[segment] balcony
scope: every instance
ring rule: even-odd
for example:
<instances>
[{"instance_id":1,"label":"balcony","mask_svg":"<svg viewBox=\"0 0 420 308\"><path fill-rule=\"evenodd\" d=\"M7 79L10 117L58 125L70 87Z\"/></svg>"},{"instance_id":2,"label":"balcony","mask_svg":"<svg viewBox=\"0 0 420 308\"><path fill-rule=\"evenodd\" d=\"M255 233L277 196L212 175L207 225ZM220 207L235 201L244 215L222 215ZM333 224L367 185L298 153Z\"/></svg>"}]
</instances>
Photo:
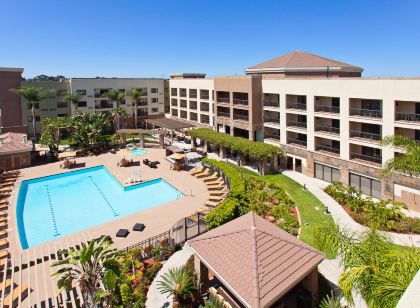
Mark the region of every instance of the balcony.
<instances>
[{"instance_id":1,"label":"balcony","mask_svg":"<svg viewBox=\"0 0 420 308\"><path fill-rule=\"evenodd\" d=\"M245 121L249 121L249 116L247 115L234 114L236 113L233 114L233 119L236 120Z\"/></svg>"},{"instance_id":2,"label":"balcony","mask_svg":"<svg viewBox=\"0 0 420 308\"><path fill-rule=\"evenodd\" d=\"M315 112L333 113L340 113L340 107L331 106L325 105L315 105Z\"/></svg>"},{"instance_id":3,"label":"balcony","mask_svg":"<svg viewBox=\"0 0 420 308\"><path fill-rule=\"evenodd\" d=\"M357 116L375 118L382 118L382 111L380 110L376 110L357 108L351 108L350 111L350 115L353 116Z\"/></svg>"},{"instance_id":4,"label":"balcony","mask_svg":"<svg viewBox=\"0 0 420 308\"><path fill-rule=\"evenodd\" d=\"M334 134L340 134L340 128L330 126L322 125L316 125L315 127L315 131L327 133Z\"/></svg>"},{"instance_id":5,"label":"balcony","mask_svg":"<svg viewBox=\"0 0 420 308\"><path fill-rule=\"evenodd\" d=\"M209 100L209 90L200 90L200 99L207 100Z\"/></svg>"},{"instance_id":6,"label":"balcony","mask_svg":"<svg viewBox=\"0 0 420 308\"><path fill-rule=\"evenodd\" d=\"M248 106L248 99L242 99L234 98L233 100L233 104L237 105Z\"/></svg>"},{"instance_id":7,"label":"balcony","mask_svg":"<svg viewBox=\"0 0 420 308\"><path fill-rule=\"evenodd\" d=\"M373 141L378 141L381 139L381 135L379 134L364 132L363 131L351 130L350 133L350 137L353 138L359 138L368 140Z\"/></svg>"},{"instance_id":8,"label":"balcony","mask_svg":"<svg viewBox=\"0 0 420 308\"><path fill-rule=\"evenodd\" d=\"M113 107L113 103L108 101L103 101L105 102L95 103L95 109L112 109Z\"/></svg>"},{"instance_id":9,"label":"balcony","mask_svg":"<svg viewBox=\"0 0 420 308\"><path fill-rule=\"evenodd\" d=\"M293 138L289 138L291 137L287 138L287 144L291 145L295 145L305 147L306 149L307 145L307 142L305 141Z\"/></svg>"},{"instance_id":10,"label":"balcony","mask_svg":"<svg viewBox=\"0 0 420 308\"><path fill-rule=\"evenodd\" d=\"M217 91L216 94L216 101L220 103L230 104L230 94L229 92L221 91Z\"/></svg>"},{"instance_id":11,"label":"balcony","mask_svg":"<svg viewBox=\"0 0 420 308\"><path fill-rule=\"evenodd\" d=\"M279 101L269 100L264 99L263 101L263 105L264 107L268 107L279 108L280 107L280 103Z\"/></svg>"},{"instance_id":12,"label":"balcony","mask_svg":"<svg viewBox=\"0 0 420 308\"><path fill-rule=\"evenodd\" d=\"M340 154L340 150L341 149L337 148L327 145L323 145L319 144L321 145L316 145L316 151L325 152L326 152L330 154L334 154L338 155Z\"/></svg>"},{"instance_id":13,"label":"balcony","mask_svg":"<svg viewBox=\"0 0 420 308\"><path fill-rule=\"evenodd\" d=\"M296 127L306 129L307 127L307 123L305 122L301 122L297 121L287 120L286 125L288 127Z\"/></svg>"},{"instance_id":14,"label":"balcony","mask_svg":"<svg viewBox=\"0 0 420 308\"><path fill-rule=\"evenodd\" d=\"M200 115L200 123L207 124L211 123L210 122L210 120L209 116L205 115Z\"/></svg>"},{"instance_id":15,"label":"balcony","mask_svg":"<svg viewBox=\"0 0 420 308\"><path fill-rule=\"evenodd\" d=\"M375 156L360 154L362 153L351 152L350 155L350 159L355 159L373 163L377 164L381 164L382 162L382 157L380 156Z\"/></svg>"},{"instance_id":16,"label":"balcony","mask_svg":"<svg viewBox=\"0 0 420 308\"><path fill-rule=\"evenodd\" d=\"M307 106L306 104L298 103L287 103L286 106L287 109L292 109L306 111Z\"/></svg>"},{"instance_id":17,"label":"balcony","mask_svg":"<svg viewBox=\"0 0 420 308\"><path fill-rule=\"evenodd\" d=\"M265 140L279 144L280 144L280 135L275 134L265 133L264 136L264 140Z\"/></svg>"},{"instance_id":18,"label":"balcony","mask_svg":"<svg viewBox=\"0 0 420 308\"><path fill-rule=\"evenodd\" d=\"M218 117L229 118L230 118L230 113L224 112L218 112L217 115Z\"/></svg>"},{"instance_id":19,"label":"balcony","mask_svg":"<svg viewBox=\"0 0 420 308\"><path fill-rule=\"evenodd\" d=\"M410 113L408 113L396 112L395 119L397 121L415 122L419 122L420 124L420 114Z\"/></svg>"}]
</instances>

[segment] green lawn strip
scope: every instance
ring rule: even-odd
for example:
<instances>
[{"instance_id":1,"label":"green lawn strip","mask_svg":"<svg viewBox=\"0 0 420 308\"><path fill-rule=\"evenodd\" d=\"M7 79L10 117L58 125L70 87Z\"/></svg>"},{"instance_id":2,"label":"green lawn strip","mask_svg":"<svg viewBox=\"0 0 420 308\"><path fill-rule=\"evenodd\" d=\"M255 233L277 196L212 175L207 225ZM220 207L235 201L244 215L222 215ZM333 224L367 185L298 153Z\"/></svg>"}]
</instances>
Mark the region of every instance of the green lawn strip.
<instances>
[{"instance_id":1,"label":"green lawn strip","mask_svg":"<svg viewBox=\"0 0 420 308\"><path fill-rule=\"evenodd\" d=\"M269 175L265 176L266 179L281 185L290 195L293 199L298 209L302 224L301 229L300 239L312 246L315 247L313 228L315 226L321 222L330 220L333 224L333 220L331 216L324 213L325 207L321 201L316 198L311 192L303 189L302 185L299 184L285 175L277 174L275 175ZM315 210L316 206L319 210Z\"/></svg>"}]
</instances>

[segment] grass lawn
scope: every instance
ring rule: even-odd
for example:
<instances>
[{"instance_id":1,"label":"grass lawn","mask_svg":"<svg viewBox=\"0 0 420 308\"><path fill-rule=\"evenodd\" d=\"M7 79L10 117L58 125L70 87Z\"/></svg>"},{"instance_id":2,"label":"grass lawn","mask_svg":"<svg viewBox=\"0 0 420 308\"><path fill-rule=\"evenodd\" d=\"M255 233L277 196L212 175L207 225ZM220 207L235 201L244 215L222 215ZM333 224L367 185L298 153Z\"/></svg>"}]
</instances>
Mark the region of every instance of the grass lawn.
<instances>
[{"instance_id":1,"label":"grass lawn","mask_svg":"<svg viewBox=\"0 0 420 308\"><path fill-rule=\"evenodd\" d=\"M314 237L312 227L325 220L330 220L332 224L333 222L332 216L324 214L325 207L322 202L317 199L311 192L304 190L302 186L293 180L284 175L277 174L275 175L268 175L264 177L268 180L274 182L282 186L290 195L293 199L299 211L300 217L302 222L300 238L301 240L314 247ZM320 208L316 211L315 207Z\"/></svg>"}]
</instances>

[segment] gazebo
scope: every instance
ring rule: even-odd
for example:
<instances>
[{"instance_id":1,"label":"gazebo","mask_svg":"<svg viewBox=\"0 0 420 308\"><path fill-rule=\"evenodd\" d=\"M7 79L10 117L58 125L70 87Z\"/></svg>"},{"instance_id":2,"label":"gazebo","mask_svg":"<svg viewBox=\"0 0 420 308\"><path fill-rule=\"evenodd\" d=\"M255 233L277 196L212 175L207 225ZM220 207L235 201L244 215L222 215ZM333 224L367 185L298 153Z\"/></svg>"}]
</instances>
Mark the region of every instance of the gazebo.
<instances>
[{"instance_id":1,"label":"gazebo","mask_svg":"<svg viewBox=\"0 0 420 308\"><path fill-rule=\"evenodd\" d=\"M290 234L252 212L247 214L197 237L188 242L194 253L194 261L201 294L208 293L228 307L312 307L316 304L318 288L318 273L317 266L324 258L322 254Z\"/></svg>"},{"instance_id":2,"label":"gazebo","mask_svg":"<svg viewBox=\"0 0 420 308\"><path fill-rule=\"evenodd\" d=\"M140 143L145 147L145 135L159 135L159 147L163 149L164 147L164 142L165 130L161 129L121 129L116 132L118 133L120 138L119 142L124 145L126 144L126 140L127 134L138 134Z\"/></svg>"}]
</instances>

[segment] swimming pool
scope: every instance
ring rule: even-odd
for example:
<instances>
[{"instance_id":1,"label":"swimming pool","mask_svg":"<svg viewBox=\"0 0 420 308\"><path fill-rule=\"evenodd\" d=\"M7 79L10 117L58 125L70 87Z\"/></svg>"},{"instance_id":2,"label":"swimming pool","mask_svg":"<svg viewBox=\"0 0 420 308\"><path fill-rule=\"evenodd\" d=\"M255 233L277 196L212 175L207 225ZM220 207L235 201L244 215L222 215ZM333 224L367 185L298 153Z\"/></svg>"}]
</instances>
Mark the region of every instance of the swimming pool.
<instances>
[{"instance_id":1,"label":"swimming pool","mask_svg":"<svg viewBox=\"0 0 420 308\"><path fill-rule=\"evenodd\" d=\"M136 156L140 156L146 154L147 152L146 150L142 149L133 149L135 150L131 150L131 154L129 155L136 157Z\"/></svg>"},{"instance_id":2,"label":"swimming pool","mask_svg":"<svg viewBox=\"0 0 420 308\"><path fill-rule=\"evenodd\" d=\"M21 184L19 192L16 211L18 228L22 249L26 249L103 223L149 208L181 198L183 194L162 179L158 179L123 188L104 166L91 168L24 181Z\"/></svg>"}]
</instances>

